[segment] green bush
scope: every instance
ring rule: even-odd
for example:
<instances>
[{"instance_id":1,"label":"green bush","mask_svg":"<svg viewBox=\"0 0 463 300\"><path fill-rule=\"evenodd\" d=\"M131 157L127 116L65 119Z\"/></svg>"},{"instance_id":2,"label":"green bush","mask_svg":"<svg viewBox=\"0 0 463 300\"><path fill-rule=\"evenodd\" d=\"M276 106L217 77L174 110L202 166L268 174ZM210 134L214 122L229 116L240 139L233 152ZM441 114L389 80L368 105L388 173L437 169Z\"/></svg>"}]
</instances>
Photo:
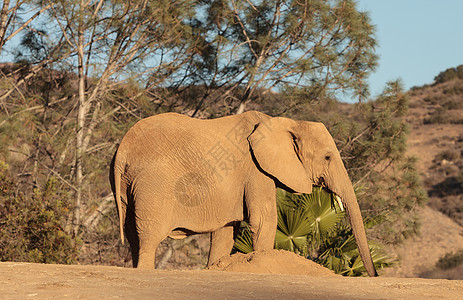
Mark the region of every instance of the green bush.
<instances>
[{"instance_id":1,"label":"green bush","mask_svg":"<svg viewBox=\"0 0 463 300\"><path fill-rule=\"evenodd\" d=\"M42 263L54 263L69 264L77 262L79 239L74 237L65 230L66 220L71 206L68 195L56 190L56 179L51 177L43 187L36 189L30 198L14 192L15 182L9 173L8 166L0 161L0 261L20 261Z\"/></svg>"},{"instance_id":2,"label":"green bush","mask_svg":"<svg viewBox=\"0 0 463 300\"><path fill-rule=\"evenodd\" d=\"M366 272L359 254L353 233L345 220L345 214L334 200L333 195L316 186L312 194L295 195L279 189L277 193L278 213L278 224L275 239L275 248L293 252L312 260L340 274L350 276L360 276ZM248 224L243 222L240 233L237 238L234 247L235 252L249 253L253 251L251 231ZM393 262L385 253L379 243L371 241L369 243L374 264L377 269L391 266ZM369 219L365 225L367 229L381 222L382 216L373 219Z\"/></svg>"}]
</instances>

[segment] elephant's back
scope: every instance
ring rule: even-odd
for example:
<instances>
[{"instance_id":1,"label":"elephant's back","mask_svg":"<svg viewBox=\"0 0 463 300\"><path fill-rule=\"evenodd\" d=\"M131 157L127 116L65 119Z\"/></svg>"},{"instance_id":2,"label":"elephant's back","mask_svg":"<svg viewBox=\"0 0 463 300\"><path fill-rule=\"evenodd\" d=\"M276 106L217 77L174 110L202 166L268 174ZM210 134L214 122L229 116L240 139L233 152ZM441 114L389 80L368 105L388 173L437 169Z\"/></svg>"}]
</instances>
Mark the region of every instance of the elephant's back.
<instances>
[{"instance_id":1,"label":"elephant's back","mask_svg":"<svg viewBox=\"0 0 463 300\"><path fill-rule=\"evenodd\" d=\"M176 139L195 139L202 143L210 138L215 139L224 135L231 131L236 130L244 133L248 132L250 134L256 124L262 120L270 117L262 113L254 111L250 111L239 115L235 115L212 119L198 119L175 113L166 113L157 115L140 120L128 131L121 144L125 142L131 143L137 141L145 143L149 141L152 142L161 141L166 142L171 141L175 142Z\"/></svg>"},{"instance_id":2,"label":"elephant's back","mask_svg":"<svg viewBox=\"0 0 463 300\"><path fill-rule=\"evenodd\" d=\"M216 121L222 119L207 120L192 118L185 115L174 113L163 113L140 120L127 132L126 136L133 138L131 135L138 136L142 133L143 137L153 137L159 138L161 134L167 137L173 137L173 136L186 131L190 136L200 134L206 131L209 131L208 128L212 129L211 123L219 123Z\"/></svg>"},{"instance_id":3,"label":"elephant's back","mask_svg":"<svg viewBox=\"0 0 463 300\"><path fill-rule=\"evenodd\" d=\"M205 124L203 120L196 119L183 115L175 113L165 113L143 119L137 122L126 134L121 142L125 148L133 149L134 148L141 148L153 150L160 147L165 148L169 148L186 147L192 144L193 140L201 139L211 135L212 127Z\"/></svg>"},{"instance_id":4,"label":"elephant's back","mask_svg":"<svg viewBox=\"0 0 463 300\"><path fill-rule=\"evenodd\" d=\"M248 148L246 138L252 131L256 123L269 116L258 112L247 112L242 114L214 119L201 120L174 113L166 113L146 118L136 123L127 133L121 142L119 149L127 159L127 165L136 166L144 170L148 165L158 168L165 166L195 166L203 166L208 152L217 148L224 148L229 152L238 147L244 151Z\"/></svg>"},{"instance_id":5,"label":"elephant's back","mask_svg":"<svg viewBox=\"0 0 463 300\"><path fill-rule=\"evenodd\" d=\"M210 126L204 126L204 121L191 118L183 115L172 113L167 113L144 119L136 123L126 134L122 140L118 150L122 157L126 157L127 169L132 172L132 177L148 171L153 174L153 169L158 174L163 172L163 169L181 168L188 165L199 165L201 161L196 161L202 156L201 154L204 150L203 145L209 143L216 138L214 132Z\"/></svg>"}]
</instances>

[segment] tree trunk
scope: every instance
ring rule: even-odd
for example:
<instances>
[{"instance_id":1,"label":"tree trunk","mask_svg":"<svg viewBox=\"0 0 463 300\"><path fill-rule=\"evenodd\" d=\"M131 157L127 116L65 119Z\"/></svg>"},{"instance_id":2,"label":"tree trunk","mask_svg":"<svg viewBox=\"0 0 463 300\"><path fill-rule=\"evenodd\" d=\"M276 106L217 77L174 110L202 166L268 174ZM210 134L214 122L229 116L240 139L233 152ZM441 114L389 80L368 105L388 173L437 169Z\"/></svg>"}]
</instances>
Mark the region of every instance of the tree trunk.
<instances>
[{"instance_id":1,"label":"tree trunk","mask_svg":"<svg viewBox=\"0 0 463 300\"><path fill-rule=\"evenodd\" d=\"M0 15L0 55L2 50L6 34L6 24L8 17L8 10L10 1L8 0L4 0Z\"/></svg>"},{"instance_id":2,"label":"tree trunk","mask_svg":"<svg viewBox=\"0 0 463 300\"><path fill-rule=\"evenodd\" d=\"M84 16L84 2L81 0L80 5L79 27L78 32L77 55L78 53L78 76L79 80L78 91L78 110L76 134L76 189L77 187L74 211L73 233L76 236L80 227L82 203L83 165L83 155L86 151L83 149L84 143L84 136L85 118L87 110L87 105L85 97L85 81L84 58L84 26L83 22Z\"/></svg>"}]
</instances>

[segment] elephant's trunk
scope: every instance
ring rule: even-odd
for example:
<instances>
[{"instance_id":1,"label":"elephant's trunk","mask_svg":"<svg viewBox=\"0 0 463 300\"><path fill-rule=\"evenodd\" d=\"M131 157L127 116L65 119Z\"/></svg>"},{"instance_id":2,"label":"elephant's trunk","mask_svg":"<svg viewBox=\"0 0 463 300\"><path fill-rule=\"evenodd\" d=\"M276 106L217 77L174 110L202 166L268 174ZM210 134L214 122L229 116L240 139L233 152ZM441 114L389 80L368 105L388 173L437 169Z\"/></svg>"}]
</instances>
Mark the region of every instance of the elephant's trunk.
<instances>
[{"instance_id":1,"label":"elephant's trunk","mask_svg":"<svg viewBox=\"0 0 463 300\"><path fill-rule=\"evenodd\" d=\"M341 161L341 167L335 169L342 172L326 177L325 180L329 188L341 198L348 215L353 233L357 244L360 255L369 276L373 277L378 275L374 266L368 244L362 217L354 190L345 168ZM330 188L335 187L337 188Z\"/></svg>"},{"instance_id":2,"label":"elephant's trunk","mask_svg":"<svg viewBox=\"0 0 463 300\"><path fill-rule=\"evenodd\" d=\"M343 201L347 211L350 221L353 232L359 251L361 257L365 267L369 276L373 277L378 275L374 266L373 262L367 241L364 225L360 210L353 188L352 189L349 196Z\"/></svg>"}]
</instances>

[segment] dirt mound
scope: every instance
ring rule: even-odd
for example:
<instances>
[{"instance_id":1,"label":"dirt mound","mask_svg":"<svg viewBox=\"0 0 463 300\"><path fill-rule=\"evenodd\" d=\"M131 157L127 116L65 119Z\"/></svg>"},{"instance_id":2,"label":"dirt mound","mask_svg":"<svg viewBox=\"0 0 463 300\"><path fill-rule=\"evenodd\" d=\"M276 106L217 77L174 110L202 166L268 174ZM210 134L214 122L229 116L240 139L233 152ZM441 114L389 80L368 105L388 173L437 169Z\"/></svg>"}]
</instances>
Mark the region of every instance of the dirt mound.
<instances>
[{"instance_id":1,"label":"dirt mound","mask_svg":"<svg viewBox=\"0 0 463 300\"><path fill-rule=\"evenodd\" d=\"M321 277L334 276L338 276L332 271L316 263L302 257L294 253L282 250L273 250L256 251L248 254L236 253L229 257L224 257L207 269L212 270L251 273L281 274L294 275L308 275Z\"/></svg>"}]
</instances>

